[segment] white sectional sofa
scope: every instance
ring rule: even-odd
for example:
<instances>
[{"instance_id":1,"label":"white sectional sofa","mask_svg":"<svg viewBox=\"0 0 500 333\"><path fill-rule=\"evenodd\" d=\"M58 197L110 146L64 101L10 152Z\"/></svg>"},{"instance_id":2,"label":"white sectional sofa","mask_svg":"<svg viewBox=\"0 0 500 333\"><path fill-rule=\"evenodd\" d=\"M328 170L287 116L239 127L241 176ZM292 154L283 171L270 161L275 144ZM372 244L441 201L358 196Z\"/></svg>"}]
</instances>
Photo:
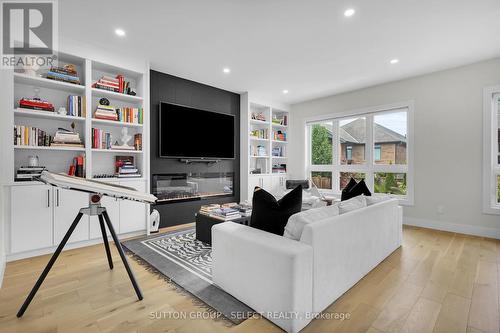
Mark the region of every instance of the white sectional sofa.
<instances>
[{"instance_id":1,"label":"white sectional sofa","mask_svg":"<svg viewBox=\"0 0 500 333\"><path fill-rule=\"evenodd\" d=\"M264 316L287 332L298 332L303 328L320 312L326 308L401 245L402 237L402 208L398 206L398 200L391 199L339 215L329 217L305 225L298 241L227 221L212 228L212 273L215 284Z\"/></svg>"}]
</instances>

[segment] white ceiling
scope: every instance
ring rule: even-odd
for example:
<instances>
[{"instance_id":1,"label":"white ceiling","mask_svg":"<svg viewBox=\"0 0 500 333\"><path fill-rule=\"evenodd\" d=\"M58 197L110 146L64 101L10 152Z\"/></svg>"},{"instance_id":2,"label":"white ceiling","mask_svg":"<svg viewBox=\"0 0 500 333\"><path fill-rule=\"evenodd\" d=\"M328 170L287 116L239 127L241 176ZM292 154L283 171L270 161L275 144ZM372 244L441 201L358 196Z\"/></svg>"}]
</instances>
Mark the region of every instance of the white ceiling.
<instances>
[{"instance_id":1,"label":"white ceiling","mask_svg":"<svg viewBox=\"0 0 500 333\"><path fill-rule=\"evenodd\" d=\"M500 56L500 0L284 0L179 0L175 1L87 0L59 0L59 28L61 39L70 38L132 56L148 58L153 69L236 92L250 91L267 100L288 103L292 103L461 65ZM126 38L116 37L114 30L119 27L126 31ZM347 8L354 8L357 13L348 19L343 14ZM388 64L391 58L401 59L398 65ZM228 76L221 71L226 66L232 69ZM282 94L283 89L290 90L287 95Z\"/></svg>"}]
</instances>

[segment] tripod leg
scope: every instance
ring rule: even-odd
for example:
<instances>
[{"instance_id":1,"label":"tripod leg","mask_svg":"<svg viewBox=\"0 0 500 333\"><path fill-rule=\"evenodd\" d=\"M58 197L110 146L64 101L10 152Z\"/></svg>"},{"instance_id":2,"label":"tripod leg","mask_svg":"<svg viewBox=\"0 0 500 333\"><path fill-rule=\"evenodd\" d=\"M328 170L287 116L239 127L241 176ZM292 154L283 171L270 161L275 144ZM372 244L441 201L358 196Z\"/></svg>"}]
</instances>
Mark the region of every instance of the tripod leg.
<instances>
[{"instance_id":1,"label":"tripod leg","mask_svg":"<svg viewBox=\"0 0 500 333\"><path fill-rule=\"evenodd\" d=\"M20 318L24 313L42 284L59 255L79 222L83 214L79 212L62 240L43 271L23 304L17 314L17 317Z\"/></svg>"},{"instance_id":2,"label":"tripod leg","mask_svg":"<svg viewBox=\"0 0 500 333\"><path fill-rule=\"evenodd\" d=\"M129 265L121 245L116 234L113 226L108 215L106 209L102 214L106 222L113 239L116 247L119 253L128 274L136 293L139 300L142 300L143 298L141 291L136 281L132 271Z\"/></svg>"},{"instance_id":3,"label":"tripod leg","mask_svg":"<svg viewBox=\"0 0 500 333\"><path fill-rule=\"evenodd\" d=\"M102 215L98 215L99 222L102 235L106 252L109 265L110 269L113 269L113 263L109 245L107 236L104 223L104 219L103 219Z\"/></svg>"}]
</instances>

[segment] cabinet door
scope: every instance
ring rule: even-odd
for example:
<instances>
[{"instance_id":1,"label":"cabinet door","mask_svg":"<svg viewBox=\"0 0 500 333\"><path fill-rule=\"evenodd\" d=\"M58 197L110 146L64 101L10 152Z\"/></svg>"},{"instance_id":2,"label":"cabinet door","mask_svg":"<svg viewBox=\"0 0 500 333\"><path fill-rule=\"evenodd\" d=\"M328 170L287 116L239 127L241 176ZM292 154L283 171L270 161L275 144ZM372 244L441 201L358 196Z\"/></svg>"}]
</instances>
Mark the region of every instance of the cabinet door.
<instances>
[{"instance_id":1,"label":"cabinet door","mask_svg":"<svg viewBox=\"0 0 500 333\"><path fill-rule=\"evenodd\" d=\"M101 198L101 205L106 208L106 210L116 233L120 233L120 200L113 198L105 196ZM97 216L90 216L90 238L93 239L102 237L99 221ZM112 236L111 235L107 227L106 222L105 225L108 238Z\"/></svg>"},{"instance_id":2,"label":"cabinet door","mask_svg":"<svg viewBox=\"0 0 500 333\"><path fill-rule=\"evenodd\" d=\"M119 233L125 233L142 230L146 230L146 206L145 204L128 200L122 200L120 203L120 229ZM145 183L142 181L131 181L129 182L122 182L121 185L131 187L136 189L139 191L145 191Z\"/></svg>"},{"instance_id":3,"label":"cabinet door","mask_svg":"<svg viewBox=\"0 0 500 333\"><path fill-rule=\"evenodd\" d=\"M57 188L55 188L53 197L54 209L54 224L55 232L54 245L58 245L73 222L80 209L88 206L89 196L87 193ZM88 216L84 214L71 236L68 243L81 241L89 239L89 225Z\"/></svg>"},{"instance_id":4,"label":"cabinet door","mask_svg":"<svg viewBox=\"0 0 500 333\"><path fill-rule=\"evenodd\" d=\"M274 177L268 176L263 176L261 181L262 183L261 187L265 190L271 193L272 193L273 190L272 185L272 178Z\"/></svg>"},{"instance_id":5,"label":"cabinet door","mask_svg":"<svg viewBox=\"0 0 500 333\"><path fill-rule=\"evenodd\" d=\"M249 176L248 181L248 199L250 203L252 202L253 194L255 187L257 186L261 187L262 185L262 180L261 182L262 177L261 176L257 176L251 175L253 176Z\"/></svg>"},{"instance_id":6,"label":"cabinet door","mask_svg":"<svg viewBox=\"0 0 500 333\"><path fill-rule=\"evenodd\" d=\"M53 245L52 202L52 188L45 185L25 185L21 186L11 186L11 250L13 253L49 247Z\"/></svg>"}]
</instances>

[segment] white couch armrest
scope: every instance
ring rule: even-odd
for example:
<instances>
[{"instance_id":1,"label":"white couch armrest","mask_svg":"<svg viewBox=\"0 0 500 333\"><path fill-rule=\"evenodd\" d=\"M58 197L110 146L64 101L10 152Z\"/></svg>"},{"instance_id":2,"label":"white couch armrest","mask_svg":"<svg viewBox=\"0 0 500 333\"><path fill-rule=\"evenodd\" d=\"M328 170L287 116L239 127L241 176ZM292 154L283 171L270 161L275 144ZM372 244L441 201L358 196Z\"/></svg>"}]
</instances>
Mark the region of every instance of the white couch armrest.
<instances>
[{"instance_id":1,"label":"white couch armrest","mask_svg":"<svg viewBox=\"0 0 500 333\"><path fill-rule=\"evenodd\" d=\"M250 227L230 222L225 222L212 227L212 271L213 281L224 290L252 308L288 332L298 332L310 322L312 309L312 246Z\"/></svg>"}]
</instances>

